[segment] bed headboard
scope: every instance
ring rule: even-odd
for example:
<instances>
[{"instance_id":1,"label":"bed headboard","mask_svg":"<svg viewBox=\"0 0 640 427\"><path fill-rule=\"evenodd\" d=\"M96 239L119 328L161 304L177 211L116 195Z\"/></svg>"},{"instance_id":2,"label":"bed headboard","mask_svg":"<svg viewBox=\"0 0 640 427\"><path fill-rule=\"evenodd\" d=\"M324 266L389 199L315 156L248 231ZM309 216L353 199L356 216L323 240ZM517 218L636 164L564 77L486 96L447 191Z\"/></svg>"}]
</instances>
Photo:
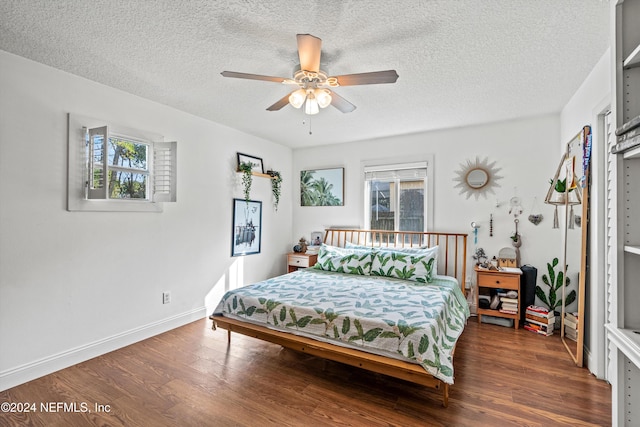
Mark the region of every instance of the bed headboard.
<instances>
[{"instance_id":1,"label":"bed headboard","mask_svg":"<svg viewBox=\"0 0 640 427\"><path fill-rule=\"evenodd\" d=\"M349 242L354 244L375 247L410 248L438 246L438 274L451 276L457 279L465 294L465 285L467 258L467 234L459 233L374 230L346 229L325 229L324 244L343 247Z\"/></svg>"}]
</instances>

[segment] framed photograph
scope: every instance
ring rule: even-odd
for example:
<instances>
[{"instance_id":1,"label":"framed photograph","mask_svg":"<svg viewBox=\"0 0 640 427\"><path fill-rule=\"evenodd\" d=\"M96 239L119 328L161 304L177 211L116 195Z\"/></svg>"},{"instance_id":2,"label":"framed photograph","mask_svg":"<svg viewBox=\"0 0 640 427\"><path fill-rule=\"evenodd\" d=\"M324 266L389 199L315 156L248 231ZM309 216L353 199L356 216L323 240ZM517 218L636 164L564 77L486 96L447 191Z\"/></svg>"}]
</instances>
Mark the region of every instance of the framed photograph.
<instances>
[{"instance_id":1,"label":"framed photograph","mask_svg":"<svg viewBox=\"0 0 640 427\"><path fill-rule=\"evenodd\" d=\"M243 199L233 199L233 219L232 242L232 256L241 256L260 253L261 243L262 201L247 201Z\"/></svg>"},{"instance_id":2,"label":"framed photograph","mask_svg":"<svg viewBox=\"0 0 640 427\"><path fill-rule=\"evenodd\" d=\"M320 246L322 244L323 240L323 232L312 232L311 235L310 245L316 246Z\"/></svg>"},{"instance_id":3,"label":"framed photograph","mask_svg":"<svg viewBox=\"0 0 640 427\"><path fill-rule=\"evenodd\" d=\"M344 168L334 168L330 169L303 170L300 174L301 206L344 206Z\"/></svg>"},{"instance_id":4,"label":"framed photograph","mask_svg":"<svg viewBox=\"0 0 640 427\"><path fill-rule=\"evenodd\" d=\"M260 158L241 153L237 152L237 170L240 170L240 164L245 163L250 163L252 166L252 171L255 172L264 174L263 160Z\"/></svg>"}]
</instances>

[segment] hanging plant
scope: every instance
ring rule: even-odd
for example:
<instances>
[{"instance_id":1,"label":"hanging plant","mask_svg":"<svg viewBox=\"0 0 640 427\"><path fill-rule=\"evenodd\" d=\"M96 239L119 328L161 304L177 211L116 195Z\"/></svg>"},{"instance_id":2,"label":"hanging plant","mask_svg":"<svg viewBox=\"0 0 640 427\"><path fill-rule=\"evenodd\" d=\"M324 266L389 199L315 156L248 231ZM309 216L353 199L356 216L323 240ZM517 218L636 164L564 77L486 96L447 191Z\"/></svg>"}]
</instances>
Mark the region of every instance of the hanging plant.
<instances>
[{"instance_id":1,"label":"hanging plant","mask_svg":"<svg viewBox=\"0 0 640 427\"><path fill-rule=\"evenodd\" d=\"M242 171L242 181L244 197L247 204L250 200L250 194L252 183L252 169L253 167L251 163L245 163L240 163L238 168L241 173Z\"/></svg>"},{"instance_id":2,"label":"hanging plant","mask_svg":"<svg viewBox=\"0 0 640 427\"><path fill-rule=\"evenodd\" d=\"M271 176L271 180L272 192L274 199L274 207L277 212L280 197L281 193L281 186L282 178L280 172L272 170L270 170L266 173Z\"/></svg>"},{"instance_id":3,"label":"hanging plant","mask_svg":"<svg viewBox=\"0 0 640 427\"><path fill-rule=\"evenodd\" d=\"M564 193L567 191L566 184L566 179L558 179L555 184L554 190L559 193ZM553 185L553 179L550 179L549 183ZM570 192L574 189L573 188L569 188L568 192Z\"/></svg>"}]
</instances>

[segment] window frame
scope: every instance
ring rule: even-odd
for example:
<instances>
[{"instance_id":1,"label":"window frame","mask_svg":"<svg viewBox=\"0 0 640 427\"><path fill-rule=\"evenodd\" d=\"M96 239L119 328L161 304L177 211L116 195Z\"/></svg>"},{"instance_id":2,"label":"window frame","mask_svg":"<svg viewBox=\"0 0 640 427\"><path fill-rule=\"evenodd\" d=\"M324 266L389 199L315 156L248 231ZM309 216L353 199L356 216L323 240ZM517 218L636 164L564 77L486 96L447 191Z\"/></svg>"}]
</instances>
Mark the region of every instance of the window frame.
<instances>
[{"instance_id":1,"label":"window frame","mask_svg":"<svg viewBox=\"0 0 640 427\"><path fill-rule=\"evenodd\" d=\"M361 162L361 178L362 204L361 208L364 215L364 220L365 228L369 229L371 225L371 221L369 205L369 190L365 174L368 170L393 170L426 167L426 175L424 179L424 230L420 230L426 232L433 229L433 174L433 154L419 156L420 160L406 158L402 158L378 160L366 160ZM397 228L399 217L394 222L394 228ZM397 208L399 201L399 196L398 200L394 202Z\"/></svg>"},{"instance_id":2,"label":"window frame","mask_svg":"<svg viewBox=\"0 0 640 427\"><path fill-rule=\"evenodd\" d=\"M177 145L176 141L164 142L162 136L151 132L146 132L115 125L107 121L69 113L68 121L68 191L67 210L72 211L146 212L163 212L163 202L176 202L176 173L177 160L176 155ZM87 134L90 129L97 129L105 126L108 130L107 140L110 135L148 145L147 159L149 172L147 199L129 199L107 198L108 182L104 183L105 188L100 195L93 190L93 198L89 198L89 157L87 151ZM163 186L159 188L155 181L161 181ZM108 176L108 166L103 173ZM155 161L162 154L162 161ZM121 169L117 166L115 170Z\"/></svg>"},{"instance_id":3,"label":"window frame","mask_svg":"<svg viewBox=\"0 0 640 427\"><path fill-rule=\"evenodd\" d=\"M109 180L109 173L125 172L138 174L146 176L145 185L145 198L132 198L126 200L146 202L155 200L152 188L154 169L154 143L110 130L112 128L108 126L102 126L97 128L91 128L86 130L86 134L89 138L87 144L88 155L86 171L87 171L87 199L94 200L122 200L122 198L114 198L110 197ZM145 158L146 169L143 169L109 164L109 145L112 138L146 146ZM100 150L102 162L100 163L91 160L95 158L95 146L92 135L102 135L104 140L103 145ZM103 170L103 187L94 187L94 172L98 164Z\"/></svg>"}]
</instances>

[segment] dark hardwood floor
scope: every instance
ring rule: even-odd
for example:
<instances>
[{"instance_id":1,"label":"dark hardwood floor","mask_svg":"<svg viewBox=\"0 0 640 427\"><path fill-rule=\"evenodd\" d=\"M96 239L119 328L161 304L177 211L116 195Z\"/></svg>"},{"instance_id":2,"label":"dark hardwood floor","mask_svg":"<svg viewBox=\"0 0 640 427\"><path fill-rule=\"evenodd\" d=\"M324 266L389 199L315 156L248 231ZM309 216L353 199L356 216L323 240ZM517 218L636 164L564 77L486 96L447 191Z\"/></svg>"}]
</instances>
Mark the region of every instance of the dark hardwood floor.
<instances>
[{"instance_id":1,"label":"dark hardwood floor","mask_svg":"<svg viewBox=\"0 0 640 427\"><path fill-rule=\"evenodd\" d=\"M342 425L349 426L499 426L610 425L611 401L610 386L591 375L587 369L575 367L558 336L542 337L526 331L485 324L479 325L471 318L458 344L455 361L455 383L451 388L449 408L441 407L441 392L332 362L327 362L233 333L230 348L225 330L211 331L209 320L201 320L0 393L0 402L36 403L35 412L0 413L0 425L5 426L304 426ZM43 410L42 404L57 412Z\"/></svg>"}]
</instances>

